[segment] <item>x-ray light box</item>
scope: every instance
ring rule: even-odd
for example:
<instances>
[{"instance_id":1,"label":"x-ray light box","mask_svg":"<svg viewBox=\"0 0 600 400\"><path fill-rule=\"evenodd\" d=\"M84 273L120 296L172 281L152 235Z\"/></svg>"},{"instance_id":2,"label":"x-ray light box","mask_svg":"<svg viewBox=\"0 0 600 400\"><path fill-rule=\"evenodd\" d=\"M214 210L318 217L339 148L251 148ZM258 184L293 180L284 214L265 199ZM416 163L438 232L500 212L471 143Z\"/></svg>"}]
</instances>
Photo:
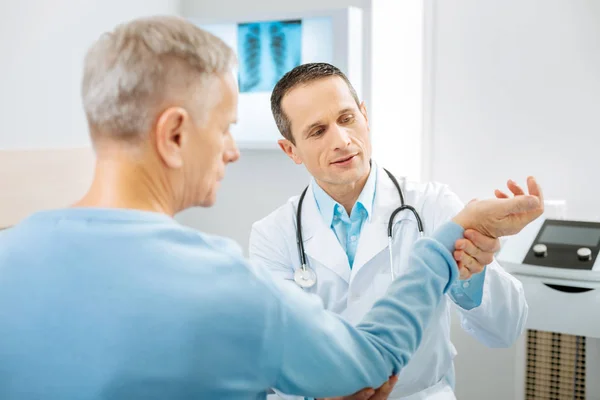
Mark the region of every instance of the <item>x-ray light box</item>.
<instances>
[{"instance_id":1,"label":"x-ray light box","mask_svg":"<svg viewBox=\"0 0 600 400\"><path fill-rule=\"evenodd\" d=\"M212 21L193 18L189 18L192 22L219 37L233 49L238 59L237 75L240 92L238 111L238 123L232 127L232 132L240 148L277 148L277 140L281 137L278 131L271 113L270 96L275 83L287 72L299 64L314 62L328 62L340 68L349 77L360 97L362 93L362 12L359 8L349 7L344 9L306 13L264 14L246 18L242 20L226 20Z\"/></svg>"}]
</instances>

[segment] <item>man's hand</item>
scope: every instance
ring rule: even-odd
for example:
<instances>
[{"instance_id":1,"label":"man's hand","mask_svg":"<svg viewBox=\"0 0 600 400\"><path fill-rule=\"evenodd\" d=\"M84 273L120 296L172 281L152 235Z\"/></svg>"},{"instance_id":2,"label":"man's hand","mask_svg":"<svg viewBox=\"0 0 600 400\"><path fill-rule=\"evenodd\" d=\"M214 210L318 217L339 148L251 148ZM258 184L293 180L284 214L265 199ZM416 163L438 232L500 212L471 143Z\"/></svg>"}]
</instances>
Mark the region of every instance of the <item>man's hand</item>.
<instances>
[{"instance_id":1,"label":"man's hand","mask_svg":"<svg viewBox=\"0 0 600 400\"><path fill-rule=\"evenodd\" d=\"M322 399L323 400L387 400L395 385L397 381L397 376L392 376L389 380L376 390L370 388L366 388L352 395L344 397L338 397L334 398Z\"/></svg>"},{"instance_id":2,"label":"man's hand","mask_svg":"<svg viewBox=\"0 0 600 400\"><path fill-rule=\"evenodd\" d=\"M460 212L452 220L466 229L472 229L486 236L493 238L515 234L519 232L528 224L540 216L543 212L543 197L541 188L532 176L527 179L529 195L521 194L511 198L501 198L481 200L474 201L470 203ZM497 190L496 196L500 194Z\"/></svg>"},{"instance_id":3,"label":"man's hand","mask_svg":"<svg viewBox=\"0 0 600 400\"><path fill-rule=\"evenodd\" d=\"M496 238L491 238L471 229L467 229L464 234L464 237L455 242L455 246L454 257L457 262L459 270L459 278L462 280L469 279L472 275L477 274L482 272L486 265L492 263L495 254L500 248L500 241Z\"/></svg>"},{"instance_id":4,"label":"man's hand","mask_svg":"<svg viewBox=\"0 0 600 400\"><path fill-rule=\"evenodd\" d=\"M507 185L508 189L516 196L520 196L525 195L525 194L522 188L515 182L511 180L508 180ZM510 198L509 195L508 195L501 191L497 189L495 191L496 198L505 199Z\"/></svg>"}]
</instances>

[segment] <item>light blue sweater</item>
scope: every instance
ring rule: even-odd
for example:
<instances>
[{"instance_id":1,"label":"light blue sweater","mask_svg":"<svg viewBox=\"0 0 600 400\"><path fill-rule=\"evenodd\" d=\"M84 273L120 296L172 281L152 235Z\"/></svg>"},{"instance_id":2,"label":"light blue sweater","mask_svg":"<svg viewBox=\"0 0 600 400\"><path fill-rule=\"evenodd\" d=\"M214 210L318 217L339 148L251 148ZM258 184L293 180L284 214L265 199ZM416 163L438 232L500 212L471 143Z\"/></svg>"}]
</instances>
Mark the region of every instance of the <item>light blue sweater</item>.
<instances>
[{"instance_id":1,"label":"light blue sweater","mask_svg":"<svg viewBox=\"0 0 600 400\"><path fill-rule=\"evenodd\" d=\"M311 397L327 397L353 393L366 386L378 387L406 364L419 345L424 327L458 273L451 253L454 241L463 235L462 227L448 222L431 238L418 240L410 260L411 269L394 282L387 293L356 328L323 309L319 299L302 291L281 290L277 283L247 263L233 242L185 228L166 215L130 210L70 209L37 213L15 227L0 233L0 400L21 400L40 399L263 399L268 388Z\"/></svg>"}]
</instances>

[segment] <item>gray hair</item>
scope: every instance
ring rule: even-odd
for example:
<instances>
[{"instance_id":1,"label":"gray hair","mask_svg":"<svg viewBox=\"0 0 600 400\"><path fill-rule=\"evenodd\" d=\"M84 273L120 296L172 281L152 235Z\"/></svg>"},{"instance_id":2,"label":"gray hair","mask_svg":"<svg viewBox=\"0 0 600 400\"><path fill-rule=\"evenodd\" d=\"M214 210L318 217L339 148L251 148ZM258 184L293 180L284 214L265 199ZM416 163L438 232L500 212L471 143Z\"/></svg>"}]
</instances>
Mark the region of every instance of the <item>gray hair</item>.
<instances>
[{"instance_id":1,"label":"gray hair","mask_svg":"<svg viewBox=\"0 0 600 400\"><path fill-rule=\"evenodd\" d=\"M222 40L179 17L163 16L137 19L117 26L113 31L103 34L86 53L81 94L86 115L92 136L105 135L124 140L134 140L150 130L161 107L170 101L187 100L183 96L197 92L198 85L210 77L231 71L235 62L235 54ZM214 97L203 92L204 98Z\"/></svg>"}]
</instances>

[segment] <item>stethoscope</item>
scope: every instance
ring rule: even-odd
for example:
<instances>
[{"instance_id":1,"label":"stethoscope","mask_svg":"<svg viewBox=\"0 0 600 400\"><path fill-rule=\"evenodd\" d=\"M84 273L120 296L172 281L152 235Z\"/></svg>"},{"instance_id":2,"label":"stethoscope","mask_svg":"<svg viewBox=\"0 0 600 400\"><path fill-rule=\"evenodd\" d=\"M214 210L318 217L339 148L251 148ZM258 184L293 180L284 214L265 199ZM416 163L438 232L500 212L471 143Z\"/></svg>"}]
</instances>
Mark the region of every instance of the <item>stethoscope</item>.
<instances>
[{"instance_id":1,"label":"stethoscope","mask_svg":"<svg viewBox=\"0 0 600 400\"><path fill-rule=\"evenodd\" d=\"M294 276L294 280L301 288L309 288L315 285L317 278L315 271L307 266L306 255L304 249L301 225L301 211L304 198L308 189L308 185L302 193L299 200L296 217L296 235L301 267L296 269ZM396 188L399 196L401 205L392 212L389 219L387 231L390 263L390 269L392 280L396 278L393 265L393 231L394 219L397 214L404 210L410 210L416 219L420 236L424 236L424 231L422 221L418 213L415 208L409 205L405 204L403 193L398 182L392 173L384 169Z\"/></svg>"}]
</instances>

